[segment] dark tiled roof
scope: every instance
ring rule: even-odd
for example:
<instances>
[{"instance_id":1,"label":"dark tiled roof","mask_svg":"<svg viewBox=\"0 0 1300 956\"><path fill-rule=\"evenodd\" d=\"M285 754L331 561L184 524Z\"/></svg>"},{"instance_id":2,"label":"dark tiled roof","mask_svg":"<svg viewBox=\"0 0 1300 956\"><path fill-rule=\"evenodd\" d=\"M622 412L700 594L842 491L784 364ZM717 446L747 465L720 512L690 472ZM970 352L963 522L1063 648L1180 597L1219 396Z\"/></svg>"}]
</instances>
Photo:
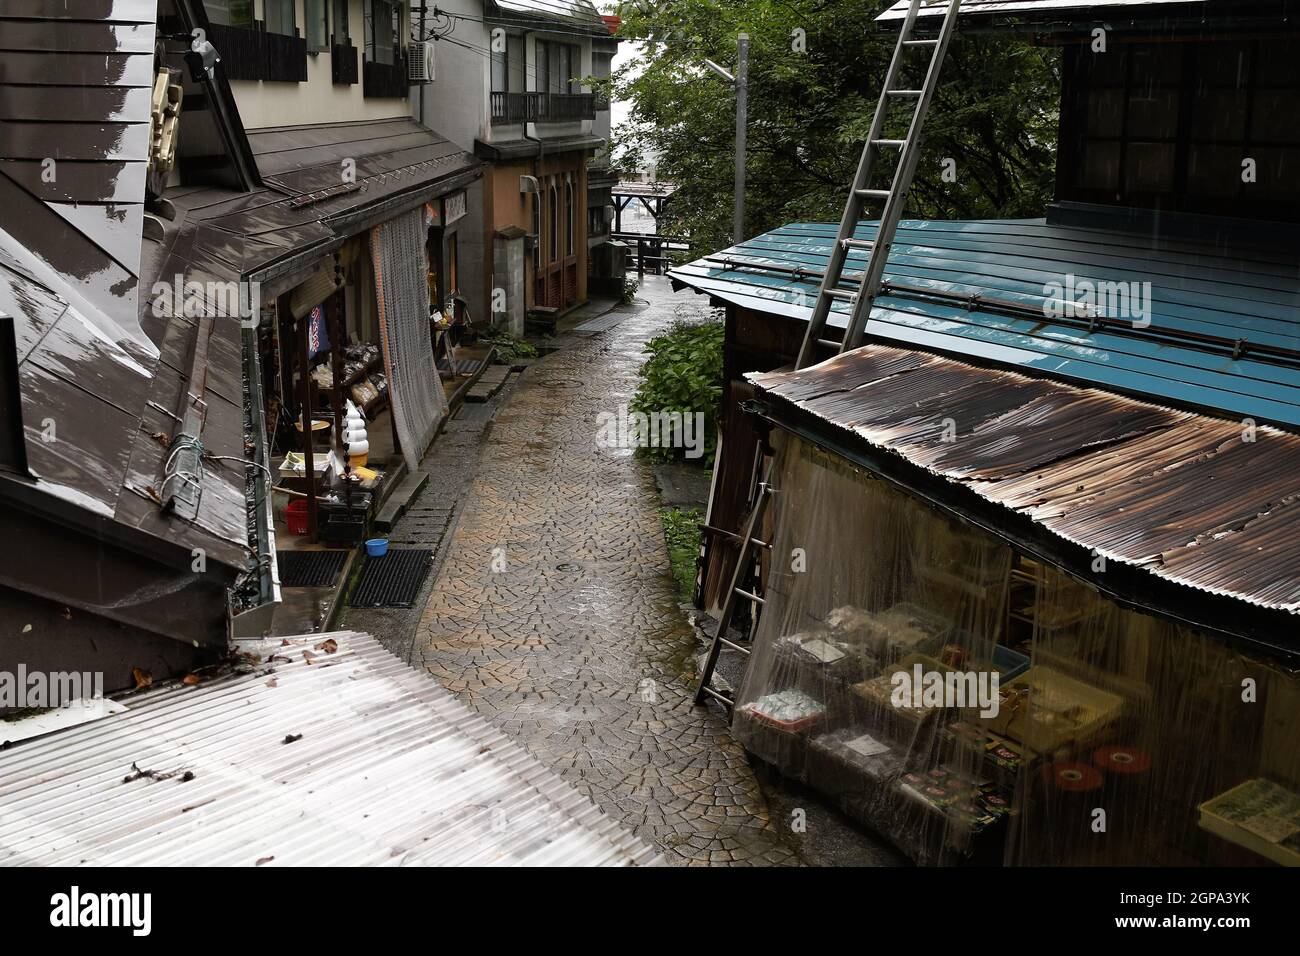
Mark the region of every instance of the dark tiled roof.
<instances>
[{"instance_id":1,"label":"dark tiled roof","mask_svg":"<svg viewBox=\"0 0 1300 956\"><path fill-rule=\"evenodd\" d=\"M30 481L6 474L2 481L29 485L84 513L91 528L106 518L186 551L201 547L211 560L238 569L246 564L245 470L236 463L213 462L205 468L200 510L193 522L161 516L155 498L174 421L169 414L182 406L198 329L193 319L153 317L139 286L154 53L155 0L7 0L0 12L0 204L5 211L0 239L0 311L14 318ZM216 323L208 346L206 447L212 454L245 457L243 438L242 353L238 323ZM57 440L43 440L52 426Z\"/></svg>"}]
</instances>

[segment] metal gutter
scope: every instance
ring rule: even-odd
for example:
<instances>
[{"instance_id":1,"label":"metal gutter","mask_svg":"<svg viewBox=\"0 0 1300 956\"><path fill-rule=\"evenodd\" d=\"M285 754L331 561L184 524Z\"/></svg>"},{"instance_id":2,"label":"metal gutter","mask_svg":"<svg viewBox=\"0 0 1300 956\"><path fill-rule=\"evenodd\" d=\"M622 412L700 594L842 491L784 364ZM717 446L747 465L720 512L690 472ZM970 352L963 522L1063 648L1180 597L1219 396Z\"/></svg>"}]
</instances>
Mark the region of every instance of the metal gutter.
<instances>
[{"instance_id":1,"label":"metal gutter","mask_svg":"<svg viewBox=\"0 0 1300 956\"><path fill-rule=\"evenodd\" d=\"M275 539L271 485L270 458L264 431L260 424L264 421L265 401L262 386L263 381L255 329L244 327L242 336L245 362L249 433L252 438L252 463L250 481L254 488L251 520L255 529L256 554L251 572L256 576L259 604L247 609L230 608L231 639L265 636L270 633L274 609L282 600Z\"/></svg>"}]
</instances>

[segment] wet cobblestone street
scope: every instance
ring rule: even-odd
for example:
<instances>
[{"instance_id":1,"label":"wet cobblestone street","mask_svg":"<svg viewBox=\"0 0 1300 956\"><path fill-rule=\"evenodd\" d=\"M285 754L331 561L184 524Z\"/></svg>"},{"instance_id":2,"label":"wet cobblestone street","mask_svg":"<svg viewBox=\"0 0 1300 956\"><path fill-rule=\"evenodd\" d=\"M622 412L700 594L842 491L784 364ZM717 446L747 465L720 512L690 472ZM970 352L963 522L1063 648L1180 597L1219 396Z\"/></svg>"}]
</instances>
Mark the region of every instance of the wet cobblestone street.
<instances>
[{"instance_id":1,"label":"wet cobblestone street","mask_svg":"<svg viewBox=\"0 0 1300 956\"><path fill-rule=\"evenodd\" d=\"M460 505L411 642L396 638L396 620L389 644L502 729L603 808L660 848L671 863L699 865L798 865L806 855L780 819L788 800L770 804L742 748L731 738L720 711L692 705L694 634L679 606L665 545L651 465L629 452L598 448L597 418L631 399L644 343L679 317L700 317L707 306L702 298L674 295L664 280L650 279L639 294L640 306L595 323L608 331L571 337L563 349L533 363L503 396L488 429L485 414L466 406L439 440L425 465L431 480L412 512L452 495ZM348 626L381 626L350 610ZM483 424L462 424L467 412Z\"/></svg>"}]
</instances>

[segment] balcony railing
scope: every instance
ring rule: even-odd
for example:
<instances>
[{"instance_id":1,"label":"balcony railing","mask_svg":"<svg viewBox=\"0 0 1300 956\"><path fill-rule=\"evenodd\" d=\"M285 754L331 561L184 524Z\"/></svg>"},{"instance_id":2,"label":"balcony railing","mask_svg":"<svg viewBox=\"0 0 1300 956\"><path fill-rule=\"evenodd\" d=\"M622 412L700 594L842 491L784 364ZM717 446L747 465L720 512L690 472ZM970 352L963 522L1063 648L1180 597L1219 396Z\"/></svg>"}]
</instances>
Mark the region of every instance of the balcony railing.
<instances>
[{"instance_id":1,"label":"balcony railing","mask_svg":"<svg viewBox=\"0 0 1300 956\"><path fill-rule=\"evenodd\" d=\"M528 92L505 92L493 91L490 95L491 121L493 125L513 125L528 122L565 122L594 119L596 108L596 95L591 93L567 94Z\"/></svg>"}]
</instances>

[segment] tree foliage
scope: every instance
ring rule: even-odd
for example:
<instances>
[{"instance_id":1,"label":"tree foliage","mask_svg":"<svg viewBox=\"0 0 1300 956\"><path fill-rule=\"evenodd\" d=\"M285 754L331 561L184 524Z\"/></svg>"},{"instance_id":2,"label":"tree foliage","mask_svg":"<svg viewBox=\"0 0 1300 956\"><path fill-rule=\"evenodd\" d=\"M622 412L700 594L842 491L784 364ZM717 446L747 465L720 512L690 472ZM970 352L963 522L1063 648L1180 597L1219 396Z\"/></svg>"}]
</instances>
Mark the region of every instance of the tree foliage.
<instances>
[{"instance_id":1,"label":"tree foliage","mask_svg":"<svg viewBox=\"0 0 1300 956\"><path fill-rule=\"evenodd\" d=\"M616 96L630 104L630 120L615 131L615 160L621 168L637 168L653 157L658 179L678 184L663 231L689 230L701 252L729 245L733 181L734 97L730 86L701 67L705 57L731 68L737 32L750 34L746 233L751 236L797 220L838 221L895 43L897 24L875 24L875 18L888 4L882 0L628 0L620 7L622 38L646 40L638 63L615 77ZM922 157L909 199L908 215L929 218L1040 216L1051 193L1058 108L1059 70L1056 52L1012 38L958 32L951 46L926 123ZM902 138L901 106L887 129L887 136ZM945 159L956 178L944 179ZM905 85L915 89L921 81L914 75ZM926 54L912 54L921 66ZM888 182L873 176L873 186Z\"/></svg>"}]
</instances>

